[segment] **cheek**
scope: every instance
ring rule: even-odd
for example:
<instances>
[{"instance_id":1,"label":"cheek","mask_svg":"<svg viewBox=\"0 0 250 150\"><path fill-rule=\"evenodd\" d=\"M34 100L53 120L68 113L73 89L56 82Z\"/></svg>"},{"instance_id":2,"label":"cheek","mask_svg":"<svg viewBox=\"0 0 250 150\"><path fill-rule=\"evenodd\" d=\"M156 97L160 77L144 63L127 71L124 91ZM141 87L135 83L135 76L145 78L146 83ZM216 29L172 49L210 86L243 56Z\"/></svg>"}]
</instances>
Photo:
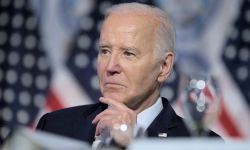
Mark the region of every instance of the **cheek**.
<instances>
[{"instance_id":1,"label":"cheek","mask_svg":"<svg viewBox=\"0 0 250 150\"><path fill-rule=\"evenodd\" d=\"M102 60L98 57L97 60L97 73L100 78L100 75L104 72L105 66Z\"/></svg>"},{"instance_id":2,"label":"cheek","mask_svg":"<svg viewBox=\"0 0 250 150\"><path fill-rule=\"evenodd\" d=\"M102 80L105 70L105 65L102 63L98 62L97 65L97 73L99 80L100 84L102 81Z\"/></svg>"},{"instance_id":3,"label":"cheek","mask_svg":"<svg viewBox=\"0 0 250 150\"><path fill-rule=\"evenodd\" d=\"M145 69L139 69L142 67L139 67L137 68L132 69L134 70L130 70L130 75L129 73L128 77L132 86L133 90L138 90L136 89L143 87L141 86L145 86L143 85L148 82L149 78L151 78L152 75L150 74L153 73Z\"/></svg>"},{"instance_id":4,"label":"cheek","mask_svg":"<svg viewBox=\"0 0 250 150\"><path fill-rule=\"evenodd\" d=\"M97 64L97 73L100 78L100 75L103 69L102 70L103 66L101 64Z\"/></svg>"},{"instance_id":5,"label":"cheek","mask_svg":"<svg viewBox=\"0 0 250 150\"><path fill-rule=\"evenodd\" d=\"M137 82L137 86L141 87L141 88L150 86L151 85L152 85L157 82L157 78L159 73L158 66L156 65L151 65L153 66L146 65L148 66L144 66L140 68L145 68L140 70L138 68L138 71L135 75L135 71L134 74L137 81L135 82ZM147 64L149 64L148 62Z\"/></svg>"}]
</instances>

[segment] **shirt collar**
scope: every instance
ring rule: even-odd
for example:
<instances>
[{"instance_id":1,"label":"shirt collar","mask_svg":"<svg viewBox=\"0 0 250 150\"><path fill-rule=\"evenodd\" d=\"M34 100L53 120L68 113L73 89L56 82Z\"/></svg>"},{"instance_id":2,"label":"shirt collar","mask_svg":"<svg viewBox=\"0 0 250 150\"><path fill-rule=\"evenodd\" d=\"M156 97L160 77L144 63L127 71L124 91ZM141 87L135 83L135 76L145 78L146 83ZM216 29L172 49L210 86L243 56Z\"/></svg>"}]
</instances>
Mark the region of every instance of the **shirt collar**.
<instances>
[{"instance_id":1,"label":"shirt collar","mask_svg":"<svg viewBox=\"0 0 250 150\"><path fill-rule=\"evenodd\" d=\"M151 106L141 112L137 115L137 127L141 127L142 129L146 130L153 121L161 111L163 108L163 106L162 101L160 96L155 103Z\"/></svg>"}]
</instances>

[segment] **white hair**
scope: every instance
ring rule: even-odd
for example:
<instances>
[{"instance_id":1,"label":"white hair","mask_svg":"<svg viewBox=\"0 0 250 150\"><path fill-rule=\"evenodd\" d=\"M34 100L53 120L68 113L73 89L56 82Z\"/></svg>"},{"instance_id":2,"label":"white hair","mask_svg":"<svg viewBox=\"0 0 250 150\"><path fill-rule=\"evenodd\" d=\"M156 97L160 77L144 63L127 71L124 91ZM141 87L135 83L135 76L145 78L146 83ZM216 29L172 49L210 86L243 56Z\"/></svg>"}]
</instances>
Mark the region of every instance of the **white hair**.
<instances>
[{"instance_id":1,"label":"white hair","mask_svg":"<svg viewBox=\"0 0 250 150\"><path fill-rule=\"evenodd\" d=\"M156 53L159 59L160 58L165 57L165 52L170 51L174 52L175 46L175 39L176 35L174 26L170 18L166 12L156 7L150 6L145 4L137 3L133 2L135 3L123 3L116 5L114 5L107 10L106 14L106 18L111 15L116 14L135 14L149 16L156 20L158 24L155 31L155 36L154 41Z\"/></svg>"}]
</instances>

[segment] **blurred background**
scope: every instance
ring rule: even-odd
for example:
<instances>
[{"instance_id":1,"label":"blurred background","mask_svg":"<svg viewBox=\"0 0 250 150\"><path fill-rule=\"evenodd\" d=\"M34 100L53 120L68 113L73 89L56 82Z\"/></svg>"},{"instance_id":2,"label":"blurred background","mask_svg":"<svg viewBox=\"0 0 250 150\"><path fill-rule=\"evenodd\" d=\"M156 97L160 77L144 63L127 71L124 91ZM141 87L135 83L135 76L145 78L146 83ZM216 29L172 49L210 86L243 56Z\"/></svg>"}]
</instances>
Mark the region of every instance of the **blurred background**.
<instances>
[{"instance_id":1,"label":"blurred background","mask_svg":"<svg viewBox=\"0 0 250 150\"><path fill-rule=\"evenodd\" d=\"M134 2L134 0L13 0L0 0L0 145L9 134L18 126L27 126L34 129L38 120L44 113L63 108L97 102L100 95L96 70L96 58L98 50L98 37L106 9L114 4L125 2ZM176 110L181 114L181 110L178 106L178 92L179 80L183 70L201 70L214 76L219 84L222 104L216 124L210 128L226 139L250 139L250 35L250 0L244 0L136 0L139 2L157 6L168 12L176 26L177 41L176 50L177 55L173 73L162 89L161 94L169 99Z\"/></svg>"}]
</instances>

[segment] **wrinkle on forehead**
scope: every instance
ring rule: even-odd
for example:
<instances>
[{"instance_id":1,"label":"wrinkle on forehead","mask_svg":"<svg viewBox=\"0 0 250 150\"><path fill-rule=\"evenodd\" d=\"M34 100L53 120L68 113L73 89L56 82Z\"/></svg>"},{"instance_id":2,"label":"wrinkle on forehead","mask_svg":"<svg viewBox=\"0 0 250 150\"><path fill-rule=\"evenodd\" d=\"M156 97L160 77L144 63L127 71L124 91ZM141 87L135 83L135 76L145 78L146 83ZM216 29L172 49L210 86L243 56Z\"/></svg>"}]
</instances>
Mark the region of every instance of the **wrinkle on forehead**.
<instances>
[{"instance_id":1,"label":"wrinkle on forehead","mask_svg":"<svg viewBox=\"0 0 250 150\"><path fill-rule=\"evenodd\" d=\"M135 40L137 36L143 34L146 36L154 37L155 32L157 23L155 20L151 20L147 14L147 16L143 15L137 15L127 14L119 15L121 14L117 14L109 16L106 20L105 19L101 32L100 41L101 43L100 44L101 46L102 42L105 42L105 38L108 36L112 36L113 34L114 33L119 34L123 34L123 36L127 36L126 35L130 36L134 36ZM120 39L115 39L114 37L114 40L118 40ZM137 39L140 40L144 40L142 39ZM154 40L154 39L155 38L151 39Z\"/></svg>"}]
</instances>

